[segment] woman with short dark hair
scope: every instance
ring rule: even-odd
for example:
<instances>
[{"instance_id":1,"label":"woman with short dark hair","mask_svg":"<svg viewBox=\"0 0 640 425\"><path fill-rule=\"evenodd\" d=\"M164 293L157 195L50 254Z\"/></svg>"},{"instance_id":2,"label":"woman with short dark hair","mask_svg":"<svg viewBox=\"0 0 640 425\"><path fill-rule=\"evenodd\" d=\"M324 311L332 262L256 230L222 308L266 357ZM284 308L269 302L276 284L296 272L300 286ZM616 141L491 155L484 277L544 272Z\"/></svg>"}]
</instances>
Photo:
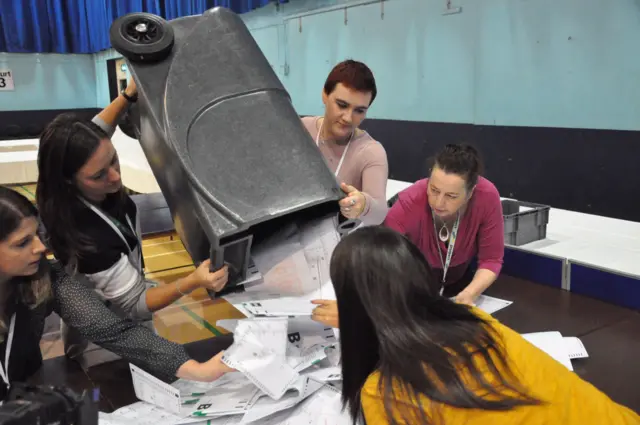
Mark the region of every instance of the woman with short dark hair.
<instances>
[{"instance_id":1,"label":"woman with short dark hair","mask_svg":"<svg viewBox=\"0 0 640 425\"><path fill-rule=\"evenodd\" d=\"M347 196L340 202L341 212L344 217L351 219L358 219L366 225L379 224L383 221L388 209L386 201L386 187L388 175L388 163L384 147L365 131L359 128L377 94L376 83L372 72L364 63L352 60L346 60L336 65L329 74L322 89L322 99L325 109L324 116L303 117L302 122L317 145L325 160Z\"/></svg>"}]
</instances>

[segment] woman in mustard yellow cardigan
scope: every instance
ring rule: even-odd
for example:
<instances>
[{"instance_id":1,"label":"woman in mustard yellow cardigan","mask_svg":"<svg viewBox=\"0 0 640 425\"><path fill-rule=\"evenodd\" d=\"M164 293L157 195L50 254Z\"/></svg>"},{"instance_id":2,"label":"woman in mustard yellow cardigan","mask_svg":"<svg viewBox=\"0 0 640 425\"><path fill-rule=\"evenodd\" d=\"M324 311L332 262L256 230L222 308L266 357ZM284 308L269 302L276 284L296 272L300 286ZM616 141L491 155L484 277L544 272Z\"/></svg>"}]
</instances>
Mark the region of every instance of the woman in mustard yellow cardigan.
<instances>
[{"instance_id":1,"label":"woman in mustard yellow cardigan","mask_svg":"<svg viewBox=\"0 0 640 425\"><path fill-rule=\"evenodd\" d=\"M331 264L331 276L337 297L342 356L343 399L355 421L362 413L368 425L414 425L431 424L454 425L553 425L623 425L640 424L640 416L615 402L509 328L476 308L456 303L439 295L439 284L430 278L429 269L421 252L406 238L390 229L381 227L366 227L345 237L334 251Z\"/></svg>"}]
</instances>

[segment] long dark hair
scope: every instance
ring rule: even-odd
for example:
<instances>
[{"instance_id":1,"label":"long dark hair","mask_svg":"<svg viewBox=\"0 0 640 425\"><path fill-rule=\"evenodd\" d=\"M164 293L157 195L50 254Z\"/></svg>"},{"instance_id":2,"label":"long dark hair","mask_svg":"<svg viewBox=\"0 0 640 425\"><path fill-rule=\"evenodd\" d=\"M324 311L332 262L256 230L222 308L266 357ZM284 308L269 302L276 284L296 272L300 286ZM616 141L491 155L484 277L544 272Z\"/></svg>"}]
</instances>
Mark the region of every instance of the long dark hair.
<instances>
[{"instance_id":1,"label":"long dark hair","mask_svg":"<svg viewBox=\"0 0 640 425\"><path fill-rule=\"evenodd\" d=\"M39 173L36 192L36 197L43 223L47 232L49 245L56 257L72 271L76 268L78 259L83 254L97 251L95 244L83 231L84 223L77 222L78 212L85 208L78 197L80 193L75 185L75 177L80 168L86 163L99 146L101 140L109 137L99 126L72 113L66 113L58 116L46 127L41 136L38 157L38 165ZM122 188L118 193L108 195L105 202L112 205L115 210L123 207L126 194Z\"/></svg>"},{"instance_id":2,"label":"long dark hair","mask_svg":"<svg viewBox=\"0 0 640 425\"><path fill-rule=\"evenodd\" d=\"M17 296L21 302L33 308L39 305L50 298L51 294L51 286L48 262L43 254L38 270L34 275L26 277L13 277L8 286L10 300ZM4 241L14 232L18 229L25 218L38 217L37 211L35 207L27 198L13 190L0 185L0 241ZM6 318L0 316L0 341L4 338L3 334L6 333Z\"/></svg>"},{"instance_id":3,"label":"long dark hair","mask_svg":"<svg viewBox=\"0 0 640 425\"><path fill-rule=\"evenodd\" d=\"M376 371L380 372L380 388L384 395L385 409L391 424L403 423L397 417L403 413L392 406L398 390L408 399L418 403L421 418L401 418L408 423L434 424L438 412L421 410L420 395L433 402L460 408L473 408L489 410L507 410L516 406L538 404L539 401L527 395L508 366L499 336L490 324L474 314L468 306L457 304L439 294L439 286L430 276L428 264L419 249L403 236L390 229L379 226L371 226L355 231L342 239L334 251L329 272L336 292L340 320L343 384L343 403L348 406L354 423L361 413L360 393L369 375ZM478 362L487 366L485 371L479 367ZM471 383L462 379L469 375Z\"/></svg>"}]
</instances>

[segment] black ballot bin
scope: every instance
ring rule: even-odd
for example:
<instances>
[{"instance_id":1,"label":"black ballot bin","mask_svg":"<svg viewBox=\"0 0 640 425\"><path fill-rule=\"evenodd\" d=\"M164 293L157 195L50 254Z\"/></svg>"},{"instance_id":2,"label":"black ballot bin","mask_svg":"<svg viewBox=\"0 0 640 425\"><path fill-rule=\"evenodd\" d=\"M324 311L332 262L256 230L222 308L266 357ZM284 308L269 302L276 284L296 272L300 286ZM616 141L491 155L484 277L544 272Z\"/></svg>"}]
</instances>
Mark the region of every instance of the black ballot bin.
<instances>
[{"instance_id":1,"label":"black ballot bin","mask_svg":"<svg viewBox=\"0 0 640 425\"><path fill-rule=\"evenodd\" d=\"M120 17L111 25L110 36L112 46L127 59L130 72L137 85L139 99L129 111L123 131L139 140L172 214L176 229L190 255L196 264L210 257L215 270L227 263L230 267L229 289L248 278L251 273L250 251L272 233L292 221L311 220L339 213L338 201L345 196L293 107L290 97L241 19L227 8L214 8L201 15L185 17L169 21L148 13L133 13Z\"/></svg>"}]
</instances>

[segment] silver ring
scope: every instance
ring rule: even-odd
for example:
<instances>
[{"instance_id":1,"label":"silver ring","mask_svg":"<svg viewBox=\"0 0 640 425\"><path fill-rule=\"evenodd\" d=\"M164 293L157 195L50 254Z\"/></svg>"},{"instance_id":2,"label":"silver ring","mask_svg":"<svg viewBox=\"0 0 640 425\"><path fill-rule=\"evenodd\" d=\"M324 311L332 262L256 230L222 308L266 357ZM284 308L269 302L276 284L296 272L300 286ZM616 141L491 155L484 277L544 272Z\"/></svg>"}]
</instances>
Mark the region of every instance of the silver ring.
<instances>
[{"instance_id":1,"label":"silver ring","mask_svg":"<svg viewBox=\"0 0 640 425\"><path fill-rule=\"evenodd\" d=\"M351 204L353 207L356 203L356 200L354 199L351 200Z\"/></svg>"},{"instance_id":2,"label":"silver ring","mask_svg":"<svg viewBox=\"0 0 640 425\"><path fill-rule=\"evenodd\" d=\"M351 210L350 207L346 207L343 209L347 212L349 212Z\"/></svg>"}]
</instances>

